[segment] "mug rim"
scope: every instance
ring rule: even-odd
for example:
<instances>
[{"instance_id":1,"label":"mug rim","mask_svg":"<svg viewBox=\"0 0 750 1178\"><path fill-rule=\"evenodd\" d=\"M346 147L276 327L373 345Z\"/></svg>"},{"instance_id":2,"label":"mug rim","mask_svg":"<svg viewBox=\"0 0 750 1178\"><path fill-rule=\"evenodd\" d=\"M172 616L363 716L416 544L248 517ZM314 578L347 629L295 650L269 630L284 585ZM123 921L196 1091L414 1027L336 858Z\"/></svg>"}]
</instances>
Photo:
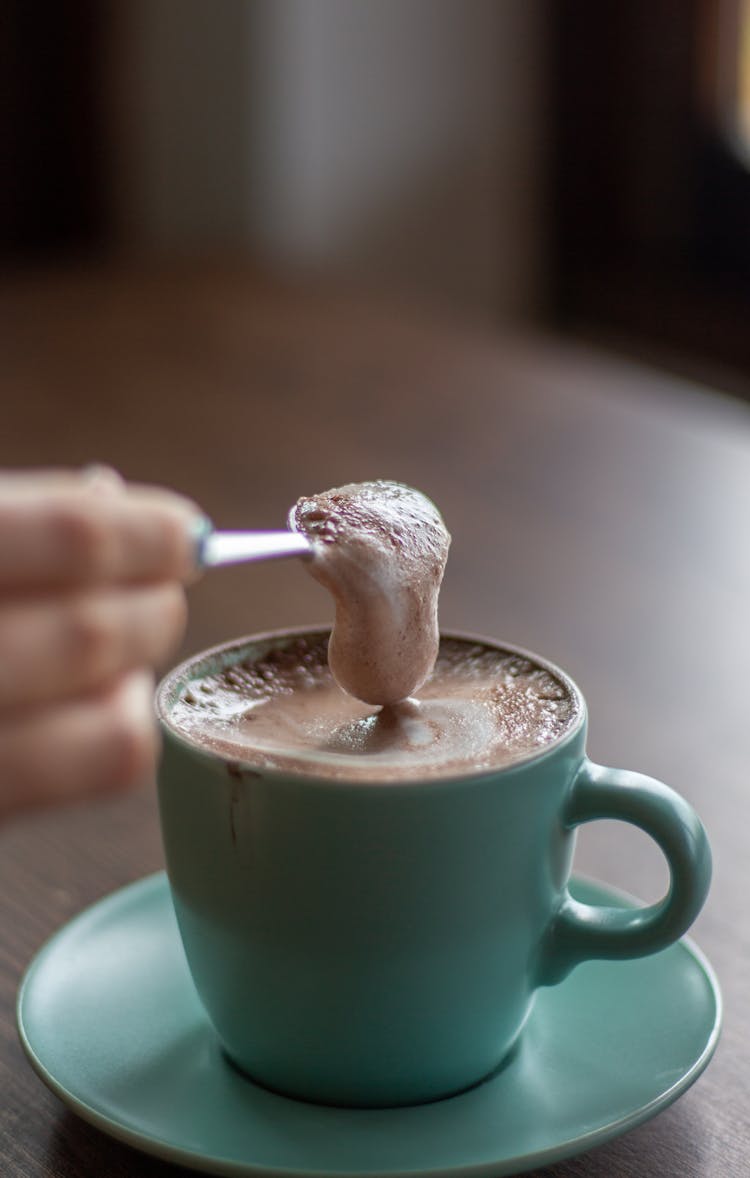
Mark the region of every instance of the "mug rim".
<instances>
[{"instance_id":1,"label":"mug rim","mask_svg":"<svg viewBox=\"0 0 750 1178\"><path fill-rule=\"evenodd\" d=\"M520 754L505 764L451 774L404 778L400 780L359 779L355 783L351 778L300 768L299 761L292 765L266 765L227 754L194 739L171 722L170 705L174 702L176 690L188 681L185 673L198 666L202 674L207 673L212 660L259 643L304 636L329 637L333 627L329 624L309 624L275 628L224 641L190 655L165 673L156 686L154 694L154 711L164 734L189 751L219 765L266 776L341 787L356 785L357 789L388 786L398 788L473 781L510 773L542 761L576 738L587 723L587 705L581 689L569 674L551 660L515 643L463 630L440 630L440 638L480 644L531 660L562 681L574 700L576 712L573 722L558 737L539 748Z\"/></svg>"}]
</instances>

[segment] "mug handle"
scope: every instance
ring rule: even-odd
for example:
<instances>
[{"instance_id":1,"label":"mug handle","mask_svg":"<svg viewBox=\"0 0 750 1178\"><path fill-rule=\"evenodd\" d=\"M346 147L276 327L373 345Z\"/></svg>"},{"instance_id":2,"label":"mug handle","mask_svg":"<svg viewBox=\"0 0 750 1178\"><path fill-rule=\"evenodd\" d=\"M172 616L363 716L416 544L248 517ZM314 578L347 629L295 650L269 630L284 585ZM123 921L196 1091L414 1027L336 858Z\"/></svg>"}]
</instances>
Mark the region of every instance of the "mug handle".
<instances>
[{"instance_id":1,"label":"mug handle","mask_svg":"<svg viewBox=\"0 0 750 1178\"><path fill-rule=\"evenodd\" d=\"M574 966L587 959L626 959L649 955L673 943L687 930L699 912L708 892L711 876L711 854L705 829L691 806L679 794L654 778L632 771L603 767L584 759L563 812L563 824L569 829L597 819L619 819L637 826L654 839L666 857L671 876L668 894L656 904L628 909L583 904L572 897L567 889L542 945L540 984L547 985L561 981Z\"/></svg>"}]
</instances>

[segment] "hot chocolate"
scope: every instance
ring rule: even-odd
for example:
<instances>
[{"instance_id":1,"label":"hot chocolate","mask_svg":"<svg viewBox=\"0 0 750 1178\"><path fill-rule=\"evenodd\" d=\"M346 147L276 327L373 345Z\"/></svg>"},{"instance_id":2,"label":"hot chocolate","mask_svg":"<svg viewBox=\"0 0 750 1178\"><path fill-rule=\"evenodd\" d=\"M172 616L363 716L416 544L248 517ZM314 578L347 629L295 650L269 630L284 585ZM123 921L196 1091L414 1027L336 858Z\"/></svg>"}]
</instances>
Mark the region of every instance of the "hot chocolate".
<instances>
[{"instance_id":1,"label":"hot chocolate","mask_svg":"<svg viewBox=\"0 0 750 1178\"><path fill-rule=\"evenodd\" d=\"M162 712L169 726L192 743L234 761L259 768L284 769L320 777L384 783L461 775L502 767L538 753L578 725L582 708L575 688L561 674L517 650L465 638L442 637L433 672L412 698L382 709L370 706L345 693L334 680L327 660L328 630L273 636L231 645L218 653L200 656L172 673L162 689Z\"/></svg>"},{"instance_id":2,"label":"hot chocolate","mask_svg":"<svg viewBox=\"0 0 750 1178\"><path fill-rule=\"evenodd\" d=\"M294 632L236 644L195 659L169 677L160 697L165 721L192 742L235 762L341 779L383 782L443 777L493 769L524 758L553 743L575 725L581 706L574 688L561 675L522 652L468 639L439 637L436 603L451 538L435 505L421 493L400 483L381 480L340 487L299 501L290 515L290 525L309 536L314 550L308 569L333 595L337 615L332 631Z\"/></svg>"}]
</instances>

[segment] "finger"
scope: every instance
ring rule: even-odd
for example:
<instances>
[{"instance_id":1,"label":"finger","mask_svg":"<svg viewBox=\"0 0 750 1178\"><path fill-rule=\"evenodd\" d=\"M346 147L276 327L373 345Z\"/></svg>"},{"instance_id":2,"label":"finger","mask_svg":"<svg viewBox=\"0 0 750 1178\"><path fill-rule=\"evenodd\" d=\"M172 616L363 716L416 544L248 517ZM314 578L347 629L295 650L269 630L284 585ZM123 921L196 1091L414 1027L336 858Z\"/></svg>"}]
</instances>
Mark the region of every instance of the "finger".
<instances>
[{"instance_id":1,"label":"finger","mask_svg":"<svg viewBox=\"0 0 750 1178\"><path fill-rule=\"evenodd\" d=\"M135 486L118 487L116 473L99 470L74 476L61 474L0 476L0 591L23 588L33 591L46 587L166 579L190 580L195 574L195 538L206 521L194 504L173 492L158 488Z\"/></svg>"},{"instance_id":2,"label":"finger","mask_svg":"<svg viewBox=\"0 0 750 1178\"><path fill-rule=\"evenodd\" d=\"M83 797L99 791L117 790L144 781L153 773L158 743L153 711L153 679L149 674L139 671L129 673L100 696L77 699L56 707L34 711L10 721L0 721L0 818L7 817L16 810Z\"/></svg>"},{"instance_id":3,"label":"finger","mask_svg":"<svg viewBox=\"0 0 750 1178\"><path fill-rule=\"evenodd\" d=\"M38 487L42 485L50 489L57 489L79 485L92 469L113 469L103 464L96 463L83 468L60 468L54 467L13 469L7 468L0 469L0 488L19 494L35 492Z\"/></svg>"},{"instance_id":4,"label":"finger","mask_svg":"<svg viewBox=\"0 0 750 1178\"><path fill-rule=\"evenodd\" d=\"M0 711L51 702L91 692L132 668L161 665L179 642L186 622L186 607L183 589L175 583L127 587L105 588L59 597L35 598L27 602L0 607Z\"/></svg>"},{"instance_id":5,"label":"finger","mask_svg":"<svg viewBox=\"0 0 750 1178\"><path fill-rule=\"evenodd\" d=\"M89 489L115 491L122 491L127 485L121 475L110 465L99 463L92 463L82 468L48 468L0 469L0 496L4 493L20 497L37 494L42 488L52 492L74 489Z\"/></svg>"}]
</instances>

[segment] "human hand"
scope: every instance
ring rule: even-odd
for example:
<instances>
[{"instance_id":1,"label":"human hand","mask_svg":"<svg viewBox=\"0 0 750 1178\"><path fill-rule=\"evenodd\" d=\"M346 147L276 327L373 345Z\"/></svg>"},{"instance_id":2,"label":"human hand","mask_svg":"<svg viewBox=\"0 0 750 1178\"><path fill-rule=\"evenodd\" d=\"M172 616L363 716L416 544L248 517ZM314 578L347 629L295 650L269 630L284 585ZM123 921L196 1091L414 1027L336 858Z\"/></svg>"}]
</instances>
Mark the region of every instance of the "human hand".
<instances>
[{"instance_id":1,"label":"human hand","mask_svg":"<svg viewBox=\"0 0 750 1178\"><path fill-rule=\"evenodd\" d=\"M152 668L161 664L179 642L187 619L183 585L194 573L192 533L202 516L194 505L170 491L125 484L114 471L99 467L79 472L0 472L0 820L19 808L77 797L142 780L153 767L157 746L154 721Z\"/></svg>"}]
</instances>

